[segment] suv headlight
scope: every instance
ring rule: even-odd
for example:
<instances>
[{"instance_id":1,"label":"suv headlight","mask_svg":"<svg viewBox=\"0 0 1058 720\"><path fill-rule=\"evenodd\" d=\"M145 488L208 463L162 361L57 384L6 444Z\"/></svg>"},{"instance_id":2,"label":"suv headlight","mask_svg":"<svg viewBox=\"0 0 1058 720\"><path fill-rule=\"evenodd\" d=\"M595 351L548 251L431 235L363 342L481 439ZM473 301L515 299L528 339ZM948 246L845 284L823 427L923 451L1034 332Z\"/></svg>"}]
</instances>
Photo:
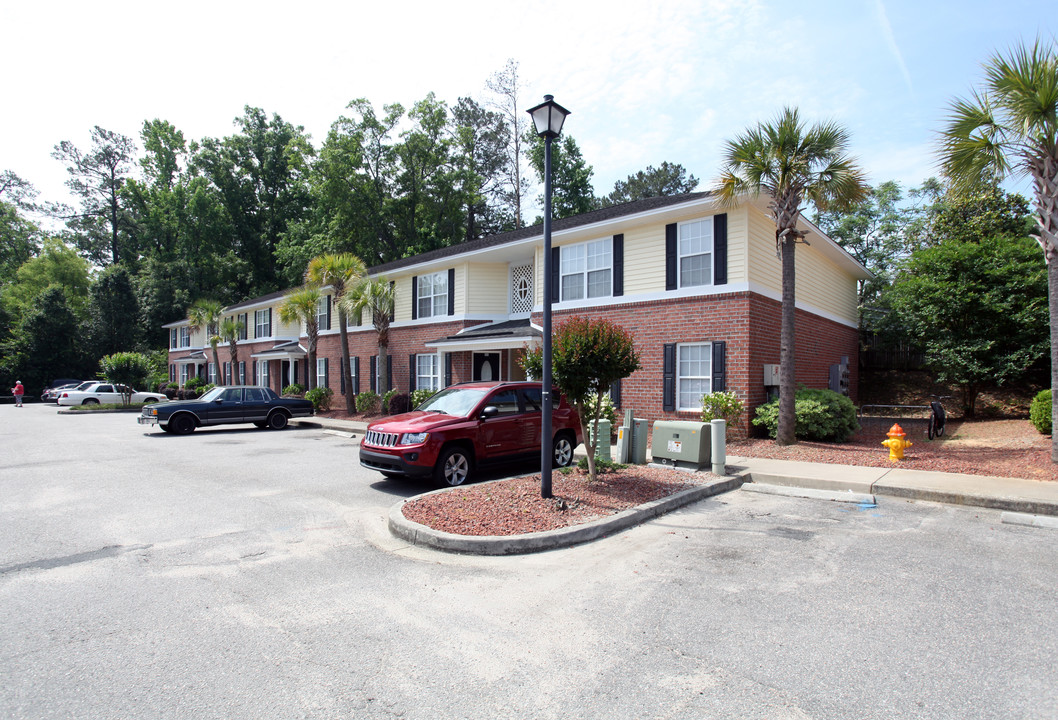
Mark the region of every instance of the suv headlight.
<instances>
[{"instance_id":1,"label":"suv headlight","mask_svg":"<svg viewBox=\"0 0 1058 720\"><path fill-rule=\"evenodd\" d=\"M425 443L429 436L429 432L422 432L420 433L407 433L402 435L400 445L413 445Z\"/></svg>"}]
</instances>

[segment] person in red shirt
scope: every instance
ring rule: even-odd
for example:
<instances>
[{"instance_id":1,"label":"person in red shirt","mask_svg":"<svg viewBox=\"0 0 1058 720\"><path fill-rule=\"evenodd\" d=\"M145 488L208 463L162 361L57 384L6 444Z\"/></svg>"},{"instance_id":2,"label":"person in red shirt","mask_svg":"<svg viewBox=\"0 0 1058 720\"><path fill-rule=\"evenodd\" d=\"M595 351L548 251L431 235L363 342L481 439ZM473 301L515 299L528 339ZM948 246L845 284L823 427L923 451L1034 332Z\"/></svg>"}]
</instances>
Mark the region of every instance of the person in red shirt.
<instances>
[{"instance_id":1,"label":"person in red shirt","mask_svg":"<svg viewBox=\"0 0 1058 720\"><path fill-rule=\"evenodd\" d=\"M15 386L12 390L13 395L15 400L15 407L22 407L23 396L25 391L23 386L20 380L16 380Z\"/></svg>"}]
</instances>

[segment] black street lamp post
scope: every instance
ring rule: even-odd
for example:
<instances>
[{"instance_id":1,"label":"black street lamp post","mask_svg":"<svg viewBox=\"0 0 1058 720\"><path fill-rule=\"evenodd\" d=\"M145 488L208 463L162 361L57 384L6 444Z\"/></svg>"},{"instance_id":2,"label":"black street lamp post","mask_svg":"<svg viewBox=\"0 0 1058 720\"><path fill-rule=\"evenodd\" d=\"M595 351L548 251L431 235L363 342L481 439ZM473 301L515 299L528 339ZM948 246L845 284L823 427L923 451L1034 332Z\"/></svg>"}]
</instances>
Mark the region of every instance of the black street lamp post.
<instances>
[{"instance_id":1,"label":"black street lamp post","mask_svg":"<svg viewBox=\"0 0 1058 720\"><path fill-rule=\"evenodd\" d=\"M551 217L552 184L551 177L551 141L560 135L565 118L571 113L554 102L552 95L545 95L543 103L528 110L533 119L537 133L545 139L544 176L545 188L544 192L545 202L543 221L544 243L544 285L543 290L542 409L541 448L541 494L543 498L553 498L552 487L553 434L552 417L553 400L552 393L552 326Z\"/></svg>"}]
</instances>

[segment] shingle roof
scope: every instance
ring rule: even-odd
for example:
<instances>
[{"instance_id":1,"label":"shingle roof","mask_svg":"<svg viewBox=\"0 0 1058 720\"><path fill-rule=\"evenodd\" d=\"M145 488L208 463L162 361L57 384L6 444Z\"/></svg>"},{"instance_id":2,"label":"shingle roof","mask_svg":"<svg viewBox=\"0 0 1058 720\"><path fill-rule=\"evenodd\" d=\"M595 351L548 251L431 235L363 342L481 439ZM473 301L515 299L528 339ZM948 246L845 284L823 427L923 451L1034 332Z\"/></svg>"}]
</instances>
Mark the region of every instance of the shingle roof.
<instances>
[{"instance_id":1,"label":"shingle roof","mask_svg":"<svg viewBox=\"0 0 1058 720\"><path fill-rule=\"evenodd\" d=\"M540 235L543 231L542 226L538 224L472 241L461 243L374 266L368 269L371 275L389 272L411 265L487 248L494 247ZM552 231L557 232L595 223L701 199L710 196L710 191L650 198L621 204L553 221Z\"/></svg>"}]
</instances>

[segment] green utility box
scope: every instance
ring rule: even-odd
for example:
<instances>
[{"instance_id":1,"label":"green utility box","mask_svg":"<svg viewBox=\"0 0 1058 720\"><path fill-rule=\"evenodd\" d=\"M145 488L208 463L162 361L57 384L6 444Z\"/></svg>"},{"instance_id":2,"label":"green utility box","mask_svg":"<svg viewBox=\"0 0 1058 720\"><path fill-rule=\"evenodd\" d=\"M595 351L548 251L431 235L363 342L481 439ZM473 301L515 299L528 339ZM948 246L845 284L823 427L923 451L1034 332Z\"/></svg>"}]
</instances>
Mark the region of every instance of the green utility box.
<instances>
[{"instance_id":1,"label":"green utility box","mask_svg":"<svg viewBox=\"0 0 1058 720\"><path fill-rule=\"evenodd\" d=\"M626 418L626 424L618 427L617 450L617 462L628 464L646 464L646 459L648 432L648 421L644 419L633 419L630 426Z\"/></svg>"},{"instance_id":2,"label":"green utility box","mask_svg":"<svg viewBox=\"0 0 1058 720\"><path fill-rule=\"evenodd\" d=\"M596 457L608 461L612 461L611 452L611 424L609 420L601 419L598 422L599 441L596 448ZM588 426L589 435L594 438L594 423L589 421Z\"/></svg>"},{"instance_id":3,"label":"green utility box","mask_svg":"<svg viewBox=\"0 0 1058 720\"><path fill-rule=\"evenodd\" d=\"M698 470L711 464L711 436L709 423L682 421L658 421L654 423L651 450L653 463L686 469Z\"/></svg>"}]
</instances>

